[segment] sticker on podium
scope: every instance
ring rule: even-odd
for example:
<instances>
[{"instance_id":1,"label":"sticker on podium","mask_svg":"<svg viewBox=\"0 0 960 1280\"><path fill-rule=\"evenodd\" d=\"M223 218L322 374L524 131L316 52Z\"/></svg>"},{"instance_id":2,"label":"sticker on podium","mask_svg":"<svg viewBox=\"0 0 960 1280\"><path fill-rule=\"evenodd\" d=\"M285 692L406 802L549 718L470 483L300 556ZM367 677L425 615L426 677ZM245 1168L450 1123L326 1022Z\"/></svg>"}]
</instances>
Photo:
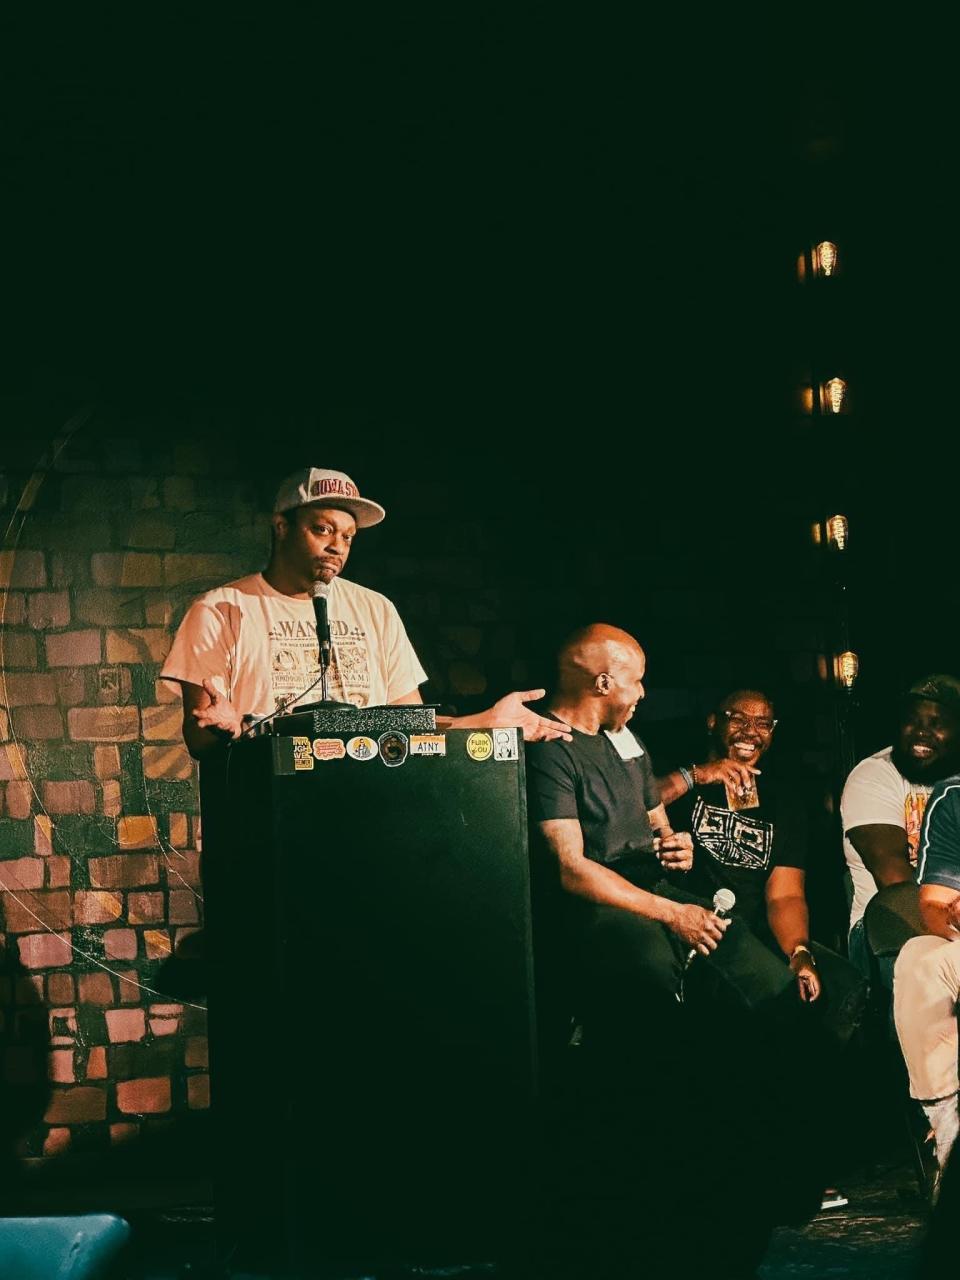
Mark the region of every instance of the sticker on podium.
<instances>
[{"instance_id":1,"label":"sticker on podium","mask_svg":"<svg viewBox=\"0 0 960 1280\"><path fill-rule=\"evenodd\" d=\"M446 736L441 734L410 735L410 752L411 756L437 757L446 755Z\"/></svg>"},{"instance_id":2,"label":"sticker on podium","mask_svg":"<svg viewBox=\"0 0 960 1280\"><path fill-rule=\"evenodd\" d=\"M292 740L294 770L313 770L315 763L311 748L311 740L307 737L292 736Z\"/></svg>"},{"instance_id":3,"label":"sticker on podium","mask_svg":"<svg viewBox=\"0 0 960 1280\"><path fill-rule=\"evenodd\" d=\"M496 761L515 761L519 759L517 732L515 728L498 729L493 731L493 756Z\"/></svg>"},{"instance_id":4,"label":"sticker on podium","mask_svg":"<svg viewBox=\"0 0 960 1280\"><path fill-rule=\"evenodd\" d=\"M490 758L493 753L493 742L489 733L483 732L475 732L470 734L466 741L466 750L471 759L478 761L484 761Z\"/></svg>"},{"instance_id":5,"label":"sticker on podium","mask_svg":"<svg viewBox=\"0 0 960 1280\"><path fill-rule=\"evenodd\" d=\"M313 756L318 760L323 761L345 758L346 749L341 739L337 738L321 738L313 740L312 749Z\"/></svg>"},{"instance_id":6,"label":"sticker on podium","mask_svg":"<svg viewBox=\"0 0 960 1280\"><path fill-rule=\"evenodd\" d=\"M389 767L395 767L403 764L407 758L408 752L408 740L405 734L397 732L391 732L381 735L378 740L379 753L383 763Z\"/></svg>"},{"instance_id":7,"label":"sticker on podium","mask_svg":"<svg viewBox=\"0 0 960 1280\"><path fill-rule=\"evenodd\" d=\"M367 761L375 759L378 754L378 746L376 741L370 737L361 735L351 738L346 745L347 755L352 759L360 761Z\"/></svg>"}]
</instances>

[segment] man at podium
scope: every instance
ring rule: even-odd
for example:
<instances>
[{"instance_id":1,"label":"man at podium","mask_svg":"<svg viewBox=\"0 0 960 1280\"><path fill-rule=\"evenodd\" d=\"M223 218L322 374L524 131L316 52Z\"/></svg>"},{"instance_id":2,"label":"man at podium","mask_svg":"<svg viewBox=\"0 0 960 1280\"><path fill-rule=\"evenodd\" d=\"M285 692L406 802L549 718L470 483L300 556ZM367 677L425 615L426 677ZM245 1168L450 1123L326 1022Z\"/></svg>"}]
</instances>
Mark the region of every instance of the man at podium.
<instances>
[{"instance_id":1,"label":"man at podium","mask_svg":"<svg viewBox=\"0 0 960 1280\"><path fill-rule=\"evenodd\" d=\"M183 732L189 752L198 759L213 748L241 737L245 726L320 698L321 672L315 599L322 598L330 630L329 668L323 672L330 698L358 706L421 703L419 687L427 678L394 605L385 596L341 577L357 530L379 523L386 514L381 504L362 496L351 478L340 471L310 467L288 476L281 485L273 506L271 554L267 568L201 595L186 612L160 677L181 685L184 709ZM566 727L527 708L524 702L542 697L544 690L510 693L484 713L445 720L441 727L520 727L528 741L563 737Z\"/></svg>"}]
</instances>

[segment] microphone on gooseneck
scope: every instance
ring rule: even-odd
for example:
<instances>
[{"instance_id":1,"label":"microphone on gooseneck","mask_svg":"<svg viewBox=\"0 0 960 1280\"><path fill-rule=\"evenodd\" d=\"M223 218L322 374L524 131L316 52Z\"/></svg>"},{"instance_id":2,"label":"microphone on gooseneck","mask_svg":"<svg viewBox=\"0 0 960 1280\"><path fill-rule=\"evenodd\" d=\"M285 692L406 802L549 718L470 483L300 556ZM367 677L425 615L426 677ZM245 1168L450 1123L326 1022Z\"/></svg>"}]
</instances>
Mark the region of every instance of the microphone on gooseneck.
<instances>
[{"instance_id":1,"label":"microphone on gooseneck","mask_svg":"<svg viewBox=\"0 0 960 1280\"><path fill-rule=\"evenodd\" d=\"M730 889L722 888L715 893L713 900L714 914L719 918L725 918L733 908L736 901L735 895ZM685 971L699 954L696 948L692 948L687 955L684 966Z\"/></svg>"},{"instance_id":2,"label":"microphone on gooseneck","mask_svg":"<svg viewBox=\"0 0 960 1280\"><path fill-rule=\"evenodd\" d=\"M329 667L330 661L331 641L327 602L330 592L330 585L321 581L316 581L311 588L311 592L316 622L320 664L323 669Z\"/></svg>"}]
</instances>

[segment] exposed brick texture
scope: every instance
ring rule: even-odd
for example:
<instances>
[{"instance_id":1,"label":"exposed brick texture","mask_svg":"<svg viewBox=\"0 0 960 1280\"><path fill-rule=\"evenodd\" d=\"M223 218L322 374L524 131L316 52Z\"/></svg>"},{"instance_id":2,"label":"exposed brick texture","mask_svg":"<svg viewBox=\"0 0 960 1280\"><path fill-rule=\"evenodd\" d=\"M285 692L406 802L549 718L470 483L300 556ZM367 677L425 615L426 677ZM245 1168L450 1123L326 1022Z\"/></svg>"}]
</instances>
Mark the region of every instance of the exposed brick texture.
<instances>
[{"instance_id":1,"label":"exposed brick texture","mask_svg":"<svg viewBox=\"0 0 960 1280\"><path fill-rule=\"evenodd\" d=\"M106 742L130 742L138 739L140 732L140 718L138 709L134 706L75 707L68 711L67 719L70 738L79 741Z\"/></svg>"},{"instance_id":2,"label":"exposed brick texture","mask_svg":"<svg viewBox=\"0 0 960 1280\"><path fill-rule=\"evenodd\" d=\"M116 1088L118 1109L124 1114L144 1114L169 1112L171 1105L171 1082L168 1076L127 1080L118 1082Z\"/></svg>"}]
</instances>

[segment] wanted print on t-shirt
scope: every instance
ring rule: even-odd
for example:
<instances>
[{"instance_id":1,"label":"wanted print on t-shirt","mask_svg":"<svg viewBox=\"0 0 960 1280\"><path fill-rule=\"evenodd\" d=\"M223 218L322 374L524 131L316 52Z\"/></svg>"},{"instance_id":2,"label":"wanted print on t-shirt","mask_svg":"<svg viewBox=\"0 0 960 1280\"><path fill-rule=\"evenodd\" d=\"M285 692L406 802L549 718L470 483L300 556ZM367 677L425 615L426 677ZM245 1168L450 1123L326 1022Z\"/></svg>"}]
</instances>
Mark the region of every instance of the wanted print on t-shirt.
<instances>
[{"instance_id":1,"label":"wanted print on t-shirt","mask_svg":"<svg viewBox=\"0 0 960 1280\"><path fill-rule=\"evenodd\" d=\"M340 687L344 700L359 706L366 706L370 699L370 676L365 632L357 624L349 629L345 623L331 620L332 647L331 676Z\"/></svg>"},{"instance_id":2,"label":"wanted print on t-shirt","mask_svg":"<svg viewBox=\"0 0 960 1280\"><path fill-rule=\"evenodd\" d=\"M763 870L769 866L773 843L773 824L740 813L706 804L702 798L698 798L692 817L693 836L720 864L727 866Z\"/></svg>"},{"instance_id":3,"label":"wanted print on t-shirt","mask_svg":"<svg viewBox=\"0 0 960 1280\"><path fill-rule=\"evenodd\" d=\"M282 618L276 620L269 633L270 660L272 692L276 705L290 705L306 692L319 675L318 650L315 625L296 618Z\"/></svg>"}]
</instances>

